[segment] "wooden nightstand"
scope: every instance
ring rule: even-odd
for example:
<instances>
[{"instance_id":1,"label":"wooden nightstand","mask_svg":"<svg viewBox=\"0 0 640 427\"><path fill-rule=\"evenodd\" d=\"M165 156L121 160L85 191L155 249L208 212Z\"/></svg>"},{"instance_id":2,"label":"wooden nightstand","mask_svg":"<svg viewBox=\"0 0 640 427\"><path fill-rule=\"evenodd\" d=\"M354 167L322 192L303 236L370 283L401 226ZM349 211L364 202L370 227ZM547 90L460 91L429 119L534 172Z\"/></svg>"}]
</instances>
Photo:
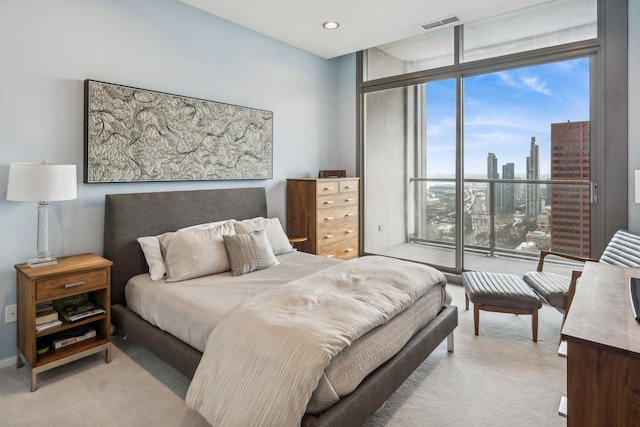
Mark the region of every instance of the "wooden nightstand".
<instances>
[{"instance_id":1,"label":"wooden nightstand","mask_svg":"<svg viewBox=\"0 0 640 427\"><path fill-rule=\"evenodd\" d=\"M110 295L111 261L92 254L83 254L58 259L58 263L54 265L32 268L25 264L16 265L17 275L17 298L18 312L17 323L18 358L17 365L19 369L25 362L31 370L31 392L37 389L36 380L37 374L105 350L106 363L111 360L110 311ZM40 332L36 332L36 305L88 292L90 300L97 306L105 310L105 313L70 322L59 316L62 325ZM55 350L52 344L46 353L37 354L37 340L47 340L64 331L81 325L89 325L97 332L95 337Z\"/></svg>"}]
</instances>

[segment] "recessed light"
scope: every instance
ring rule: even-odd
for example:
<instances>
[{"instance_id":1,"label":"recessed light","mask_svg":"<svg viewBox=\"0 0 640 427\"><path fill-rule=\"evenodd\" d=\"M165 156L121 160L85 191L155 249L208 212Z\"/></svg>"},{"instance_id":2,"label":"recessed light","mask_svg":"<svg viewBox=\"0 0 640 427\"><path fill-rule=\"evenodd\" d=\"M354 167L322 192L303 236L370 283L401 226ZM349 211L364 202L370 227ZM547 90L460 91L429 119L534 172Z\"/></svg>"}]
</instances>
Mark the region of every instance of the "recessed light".
<instances>
[{"instance_id":1,"label":"recessed light","mask_svg":"<svg viewBox=\"0 0 640 427\"><path fill-rule=\"evenodd\" d=\"M340 25L338 22L334 21L327 21L322 24L323 28L330 30L337 29Z\"/></svg>"}]
</instances>

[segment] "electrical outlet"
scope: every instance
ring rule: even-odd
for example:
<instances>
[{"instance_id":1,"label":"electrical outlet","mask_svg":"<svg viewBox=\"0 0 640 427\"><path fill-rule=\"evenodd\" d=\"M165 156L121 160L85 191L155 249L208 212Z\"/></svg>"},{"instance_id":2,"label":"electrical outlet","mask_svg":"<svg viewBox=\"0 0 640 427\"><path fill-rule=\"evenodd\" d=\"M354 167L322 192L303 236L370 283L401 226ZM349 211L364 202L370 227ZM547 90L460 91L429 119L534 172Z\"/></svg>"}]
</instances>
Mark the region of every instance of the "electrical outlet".
<instances>
[{"instance_id":1,"label":"electrical outlet","mask_svg":"<svg viewBox=\"0 0 640 427\"><path fill-rule=\"evenodd\" d=\"M13 304L13 305L6 306L5 311L5 323L7 323L16 322L17 318L17 305Z\"/></svg>"}]
</instances>

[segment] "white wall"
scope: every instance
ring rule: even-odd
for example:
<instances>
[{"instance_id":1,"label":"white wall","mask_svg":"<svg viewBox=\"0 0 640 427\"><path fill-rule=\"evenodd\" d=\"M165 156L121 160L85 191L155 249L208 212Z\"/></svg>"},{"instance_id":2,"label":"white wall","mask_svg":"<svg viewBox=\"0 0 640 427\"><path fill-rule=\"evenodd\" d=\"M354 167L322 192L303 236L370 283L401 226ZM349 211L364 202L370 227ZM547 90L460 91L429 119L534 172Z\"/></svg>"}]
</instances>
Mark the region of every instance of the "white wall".
<instances>
[{"instance_id":1,"label":"white wall","mask_svg":"<svg viewBox=\"0 0 640 427\"><path fill-rule=\"evenodd\" d=\"M347 172L347 176L355 176L356 172L357 143L356 138L356 104L357 100L356 85L356 54L350 54L338 58L339 79L338 82L337 110L338 114L338 132L337 165L336 169L345 169Z\"/></svg>"},{"instance_id":2,"label":"white wall","mask_svg":"<svg viewBox=\"0 0 640 427\"><path fill-rule=\"evenodd\" d=\"M628 138L629 144L628 169L629 183L628 187L629 201L629 210L628 214L629 222L629 230L640 233L640 204L635 204L635 195L634 170L640 170L640 79L637 77L640 76L640 3L636 0L629 0L628 8L628 49L629 53L628 60L628 88L629 92L628 111Z\"/></svg>"},{"instance_id":3,"label":"white wall","mask_svg":"<svg viewBox=\"0 0 640 427\"><path fill-rule=\"evenodd\" d=\"M85 252L102 253L103 213L104 194L113 193L251 186L266 186L270 215L285 219L285 181L287 177L314 176L319 169L335 169L338 165L336 146L341 145L335 103L338 96L338 59L329 61L235 25L174 0L56 0L0 1L0 203L0 354L0 361L16 355L16 323L4 324L4 306L16 303L15 265L33 257L36 244L36 204L5 201L9 163L13 161L67 163L77 164L79 172L78 200L51 204L49 248L55 257ZM266 181L220 181L185 183L82 184L83 140L83 80L91 79L274 111L274 178ZM347 136L344 144L355 146L355 138ZM345 167L354 171L355 162ZM355 112L348 120L355 121Z\"/></svg>"}]
</instances>

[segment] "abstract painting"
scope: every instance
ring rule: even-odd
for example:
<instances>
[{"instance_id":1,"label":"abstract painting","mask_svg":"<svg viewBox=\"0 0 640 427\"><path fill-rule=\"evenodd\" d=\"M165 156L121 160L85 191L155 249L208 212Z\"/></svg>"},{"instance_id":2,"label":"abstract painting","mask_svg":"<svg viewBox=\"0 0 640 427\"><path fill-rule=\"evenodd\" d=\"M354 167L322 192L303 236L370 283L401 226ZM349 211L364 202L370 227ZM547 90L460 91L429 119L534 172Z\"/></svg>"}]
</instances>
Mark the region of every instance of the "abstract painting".
<instances>
[{"instance_id":1,"label":"abstract painting","mask_svg":"<svg viewBox=\"0 0 640 427\"><path fill-rule=\"evenodd\" d=\"M85 80L85 142L84 183L159 181L260 179L273 178L273 112L101 82L92 80Z\"/></svg>"}]
</instances>

